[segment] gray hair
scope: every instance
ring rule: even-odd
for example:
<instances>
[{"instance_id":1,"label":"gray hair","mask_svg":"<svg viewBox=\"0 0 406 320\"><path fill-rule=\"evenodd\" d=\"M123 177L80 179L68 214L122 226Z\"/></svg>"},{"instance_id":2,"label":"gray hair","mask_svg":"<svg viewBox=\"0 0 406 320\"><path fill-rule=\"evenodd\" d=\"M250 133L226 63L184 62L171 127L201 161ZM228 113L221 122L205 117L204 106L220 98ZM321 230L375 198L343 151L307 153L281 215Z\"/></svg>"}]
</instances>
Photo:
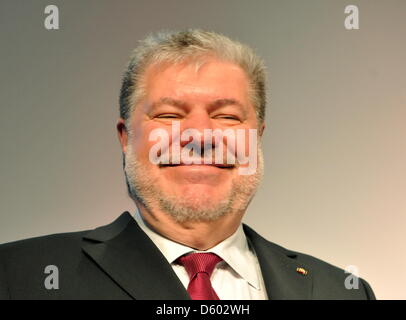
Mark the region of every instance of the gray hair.
<instances>
[{"instance_id":1,"label":"gray hair","mask_svg":"<svg viewBox=\"0 0 406 320\"><path fill-rule=\"evenodd\" d=\"M191 62L195 63L197 69L203 64L207 58L212 57L229 62L233 63L241 67L246 73L250 82L249 92L252 103L254 105L259 122L263 122L265 117L266 95L266 83L265 67L263 62L250 47L239 42L231 39L221 34L195 29L189 29L189 30L177 32L165 31L151 34L146 38L140 42L139 46L134 49L122 80L122 84L119 101L120 105L120 117L127 121L129 119L134 107L145 95L145 87L143 81L143 76L148 66L161 63L172 63Z\"/></svg>"}]
</instances>

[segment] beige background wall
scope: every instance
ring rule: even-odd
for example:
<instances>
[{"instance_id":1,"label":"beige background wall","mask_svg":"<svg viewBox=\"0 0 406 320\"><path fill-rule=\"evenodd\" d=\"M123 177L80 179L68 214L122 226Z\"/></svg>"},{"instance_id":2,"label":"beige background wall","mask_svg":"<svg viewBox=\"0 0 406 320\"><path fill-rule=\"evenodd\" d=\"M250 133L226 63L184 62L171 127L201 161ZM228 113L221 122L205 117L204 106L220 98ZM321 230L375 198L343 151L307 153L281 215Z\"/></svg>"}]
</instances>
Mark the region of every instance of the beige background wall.
<instances>
[{"instance_id":1,"label":"beige background wall","mask_svg":"<svg viewBox=\"0 0 406 320\"><path fill-rule=\"evenodd\" d=\"M121 166L121 156L115 130L115 122L118 115L118 96L121 75L131 50L146 33L164 28L175 29L198 27L221 32L254 46L268 64L271 88L265 139L266 176L261 188L244 221L270 240L291 249L308 253L341 267L356 265L362 277L368 280L379 299L406 299L406 275L405 239L406 211L406 92L405 88L406 60L406 0L333 1L123 1L1 1L0 5L0 243L52 233L89 229L114 220L122 211L135 209L127 196ZM347 31L344 27L344 7L348 4L357 4L360 11L360 30ZM59 6L60 30L49 31L44 28L44 9L49 3Z\"/></svg>"}]
</instances>

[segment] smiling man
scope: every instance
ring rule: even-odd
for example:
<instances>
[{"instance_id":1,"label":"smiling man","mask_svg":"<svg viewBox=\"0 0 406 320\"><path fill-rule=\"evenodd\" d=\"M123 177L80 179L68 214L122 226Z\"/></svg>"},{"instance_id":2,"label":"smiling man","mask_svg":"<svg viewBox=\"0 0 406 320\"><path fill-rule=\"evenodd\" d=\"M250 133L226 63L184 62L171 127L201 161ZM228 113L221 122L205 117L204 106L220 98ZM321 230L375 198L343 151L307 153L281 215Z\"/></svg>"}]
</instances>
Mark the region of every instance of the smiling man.
<instances>
[{"instance_id":1,"label":"smiling man","mask_svg":"<svg viewBox=\"0 0 406 320\"><path fill-rule=\"evenodd\" d=\"M118 137L122 148L124 168L129 194L136 204L134 216L125 212L111 224L90 231L61 234L9 243L0 247L0 298L7 299L277 299L374 299L374 293L363 279L353 278L355 285L350 288L346 284L347 274L342 270L311 256L287 250L266 240L241 222L260 182L263 170L261 139L263 133L266 100L265 89L265 69L262 61L249 47L216 33L199 30L188 30L183 32L164 32L149 36L135 49L123 79L120 100L120 117L117 124ZM47 271L51 265L54 275Z\"/></svg>"}]
</instances>

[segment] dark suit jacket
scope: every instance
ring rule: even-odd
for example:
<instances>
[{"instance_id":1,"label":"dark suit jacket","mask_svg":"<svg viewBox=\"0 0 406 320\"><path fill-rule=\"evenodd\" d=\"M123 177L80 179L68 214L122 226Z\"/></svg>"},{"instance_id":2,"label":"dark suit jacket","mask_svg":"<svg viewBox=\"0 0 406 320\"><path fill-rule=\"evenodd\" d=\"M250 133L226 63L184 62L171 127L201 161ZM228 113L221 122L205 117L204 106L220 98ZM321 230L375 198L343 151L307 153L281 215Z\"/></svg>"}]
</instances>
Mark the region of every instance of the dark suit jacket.
<instances>
[{"instance_id":1,"label":"dark suit jacket","mask_svg":"<svg viewBox=\"0 0 406 320\"><path fill-rule=\"evenodd\" d=\"M0 246L0 299L189 299L187 292L167 261L156 246L140 228L128 212L125 212L111 224L89 231L51 235L4 244ZM375 299L374 294L365 280L359 279L359 289L345 289L344 282L348 275L342 270L311 256L287 250L264 239L245 224L244 231L258 257L269 299ZM44 284L46 278L50 275L44 272L47 265L55 265L59 271L59 289L47 289ZM296 270L299 266L307 270L307 275L300 274Z\"/></svg>"}]
</instances>

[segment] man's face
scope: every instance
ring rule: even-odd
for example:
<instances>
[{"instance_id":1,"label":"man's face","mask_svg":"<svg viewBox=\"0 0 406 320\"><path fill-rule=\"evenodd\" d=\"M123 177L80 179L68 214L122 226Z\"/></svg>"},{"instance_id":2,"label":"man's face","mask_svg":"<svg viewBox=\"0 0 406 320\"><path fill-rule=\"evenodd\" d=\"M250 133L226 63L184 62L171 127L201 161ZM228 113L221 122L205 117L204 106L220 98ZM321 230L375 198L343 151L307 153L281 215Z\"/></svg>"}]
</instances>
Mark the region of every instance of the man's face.
<instances>
[{"instance_id":1,"label":"man's face","mask_svg":"<svg viewBox=\"0 0 406 320\"><path fill-rule=\"evenodd\" d=\"M195 129L203 135L203 129L238 130L257 129L263 131L258 126L255 110L251 102L248 91L249 83L246 74L240 67L233 64L212 59L208 61L196 71L195 64L180 64L165 66L150 66L145 73L146 96L134 109L130 122L128 141L125 151L126 167L126 176L134 197L149 209L157 208L172 215L177 221L196 220L212 220L231 212L245 210L259 182L262 169L262 155L259 149L259 168L255 175L241 175L236 165L191 164L165 165L151 163L150 150L158 141L151 139L151 133L157 129L163 129L168 133L169 141L168 148L162 151L170 154L176 138L173 134L172 127L173 121L178 121L181 133L188 129ZM202 137L198 144L203 148L208 141ZM179 146L184 148L188 141L182 141ZM248 138L243 149L248 150ZM223 151L229 147L225 141Z\"/></svg>"}]
</instances>

